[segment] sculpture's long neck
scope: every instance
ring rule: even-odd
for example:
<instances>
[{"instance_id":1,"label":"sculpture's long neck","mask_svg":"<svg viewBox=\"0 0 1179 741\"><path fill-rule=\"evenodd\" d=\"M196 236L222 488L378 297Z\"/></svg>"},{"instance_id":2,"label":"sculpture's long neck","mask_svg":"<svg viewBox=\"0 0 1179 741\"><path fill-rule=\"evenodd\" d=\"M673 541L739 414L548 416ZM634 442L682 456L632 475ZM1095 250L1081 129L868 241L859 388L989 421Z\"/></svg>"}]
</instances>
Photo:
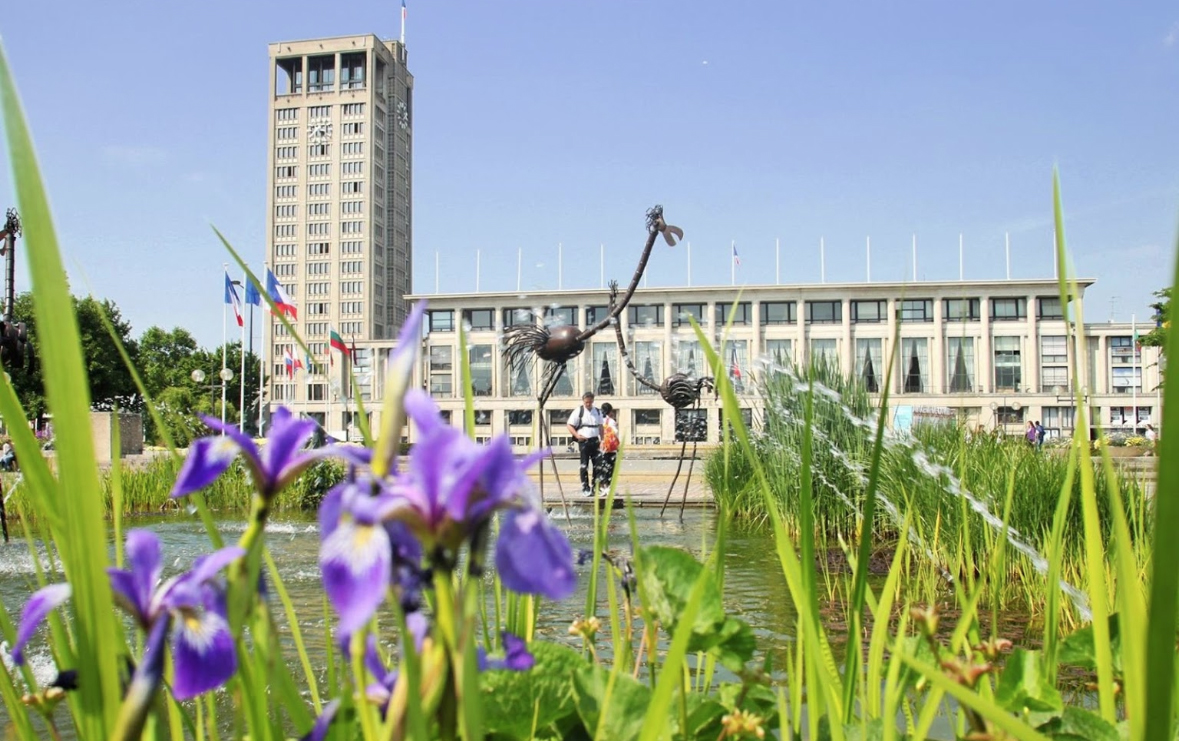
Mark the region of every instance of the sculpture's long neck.
<instances>
[{"instance_id":1,"label":"sculpture's long neck","mask_svg":"<svg viewBox=\"0 0 1179 741\"><path fill-rule=\"evenodd\" d=\"M646 378L639 373L628 353L625 342L620 322L615 321L614 325L617 341L617 345L624 362L631 374L639 383L657 392L660 392L660 387L651 380ZM612 307L615 305L612 300Z\"/></svg>"},{"instance_id":2,"label":"sculpture's long neck","mask_svg":"<svg viewBox=\"0 0 1179 741\"><path fill-rule=\"evenodd\" d=\"M653 228L650 232L639 262L628 288L621 301L614 305L606 316L592 327L581 334L578 338L585 339L606 328L612 320L616 320L630 301L643 275L657 236L659 232L658 228Z\"/></svg>"}]
</instances>

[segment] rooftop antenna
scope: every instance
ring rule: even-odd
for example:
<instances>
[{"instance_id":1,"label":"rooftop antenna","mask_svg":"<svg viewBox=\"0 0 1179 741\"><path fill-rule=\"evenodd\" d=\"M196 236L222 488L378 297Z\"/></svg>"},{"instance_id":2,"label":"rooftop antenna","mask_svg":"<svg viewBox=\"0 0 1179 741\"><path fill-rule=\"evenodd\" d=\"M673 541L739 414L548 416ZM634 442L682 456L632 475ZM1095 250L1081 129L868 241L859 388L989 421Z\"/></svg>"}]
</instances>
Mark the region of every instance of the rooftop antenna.
<instances>
[{"instance_id":1,"label":"rooftop antenna","mask_svg":"<svg viewBox=\"0 0 1179 741\"><path fill-rule=\"evenodd\" d=\"M1117 295L1112 295L1109 300L1110 306L1109 323L1113 323L1115 321L1117 301L1121 298Z\"/></svg>"},{"instance_id":2,"label":"rooftop antenna","mask_svg":"<svg viewBox=\"0 0 1179 741\"><path fill-rule=\"evenodd\" d=\"M406 42L406 24L407 12L405 0L402 0L401 5L401 16L400 39L401 46L404 46Z\"/></svg>"}]
</instances>

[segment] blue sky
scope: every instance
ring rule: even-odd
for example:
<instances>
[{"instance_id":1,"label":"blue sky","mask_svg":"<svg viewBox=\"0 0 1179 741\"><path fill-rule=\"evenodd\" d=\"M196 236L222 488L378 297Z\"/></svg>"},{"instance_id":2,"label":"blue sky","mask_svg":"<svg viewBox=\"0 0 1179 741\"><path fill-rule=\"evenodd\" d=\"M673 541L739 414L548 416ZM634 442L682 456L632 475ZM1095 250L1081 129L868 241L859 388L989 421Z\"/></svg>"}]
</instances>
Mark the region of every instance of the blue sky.
<instances>
[{"instance_id":1,"label":"blue sky","mask_svg":"<svg viewBox=\"0 0 1179 741\"><path fill-rule=\"evenodd\" d=\"M606 244L606 276L627 280L644 237L643 212L658 202L692 242L692 284L729 283L731 239L742 257L737 283L774 282L776 238L781 240L781 282L819 281L818 240L826 240L827 281L865 279L865 237L872 237L872 280L909 280L911 235L917 234L920 280L957 278L959 232L965 235L967 280L1004 277L1004 232L1011 232L1013 277L1051 277L1051 170L1058 164L1063 182L1067 234L1078 274L1098 280L1087 296L1087 321L1148 319L1150 293L1166 284L1173 264L1179 201L1179 7L1172 2L825 3L679 0L409 0L408 44L415 91L415 289L433 293L437 252L442 292L474 291L476 249L481 252L483 290L515 290L517 249L523 250L523 290L557 287L557 244L563 244L565 288L599 285L599 244ZM0 32L34 131L74 289L115 299L138 333L152 324L188 326L205 345L220 340L222 250L209 227L214 223L258 265L264 255L268 42L355 33L398 34L398 2L208 1L198 3L44 1L11 4L0 19ZM659 248L649 266L649 285L684 285L688 278L684 249ZM0 177L0 207L14 202L7 170Z\"/></svg>"}]
</instances>

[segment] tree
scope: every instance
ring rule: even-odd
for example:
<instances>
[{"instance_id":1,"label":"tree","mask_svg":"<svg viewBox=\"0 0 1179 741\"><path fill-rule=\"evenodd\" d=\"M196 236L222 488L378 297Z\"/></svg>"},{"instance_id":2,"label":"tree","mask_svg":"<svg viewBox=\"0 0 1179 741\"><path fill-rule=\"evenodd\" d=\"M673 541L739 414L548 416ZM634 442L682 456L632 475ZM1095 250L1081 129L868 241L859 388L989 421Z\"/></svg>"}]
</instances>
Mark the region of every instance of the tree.
<instances>
[{"instance_id":1,"label":"tree","mask_svg":"<svg viewBox=\"0 0 1179 741\"><path fill-rule=\"evenodd\" d=\"M187 386L191 384L190 374L197 366L198 344L189 331L178 326L169 332L155 325L145 330L139 341L139 370L149 397L156 398L167 388Z\"/></svg>"},{"instance_id":2,"label":"tree","mask_svg":"<svg viewBox=\"0 0 1179 741\"><path fill-rule=\"evenodd\" d=\"M1140 337L1140 344L1144 346L1152 346L1161 348L1160 352L1165 352L1166 342L1166 333L1170 327L1169 308L1172 288L1166 288L1153 293L1160 300L1150 305L1154 310L1155 327L1148 333Z\"/></svg>"}]
</instances>

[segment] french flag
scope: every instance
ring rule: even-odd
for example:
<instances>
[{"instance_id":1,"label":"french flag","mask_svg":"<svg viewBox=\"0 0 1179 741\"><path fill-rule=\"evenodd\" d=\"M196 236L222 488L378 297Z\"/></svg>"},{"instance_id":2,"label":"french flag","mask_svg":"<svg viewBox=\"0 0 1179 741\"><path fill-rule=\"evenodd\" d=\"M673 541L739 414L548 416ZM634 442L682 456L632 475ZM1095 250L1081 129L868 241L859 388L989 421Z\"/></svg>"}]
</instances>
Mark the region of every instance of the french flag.
<instances>
[{"instance_id":1,"label":"french flag","mask_svg":"<svg viewBox=\"0 0 1179 741\"><path fill-rule=\"evenodd\" d=\"M295 370L303 368L301 360L294 356L290 347L289 346L285 348L284 355L284 363L286 367L289 378L293 379Z\"/></svg>"},{"instance_id":2,"label":"french flag","mask_svg":"<svg viewBox=\"0 0 1179 741\"><path fill-rule=\"evenodd\" d=\"M277 279L272 270L268 266L266 289L268 294L278 311L278 312L289 316L293 319L297 320L297 309L291 299Z\"/></svg>"},{"instance_id":3,"label":"french flag","mask_svg":"<svg viewBox=\"0 0 1179 741\"><path fill-rule=\"evenodd\" d=\"M232 305L236 320L239 327L244 327L242 312L241 302L234 285L227 273L225 275L225 290L224 303Z\"/></svg>"}]
</instances>

